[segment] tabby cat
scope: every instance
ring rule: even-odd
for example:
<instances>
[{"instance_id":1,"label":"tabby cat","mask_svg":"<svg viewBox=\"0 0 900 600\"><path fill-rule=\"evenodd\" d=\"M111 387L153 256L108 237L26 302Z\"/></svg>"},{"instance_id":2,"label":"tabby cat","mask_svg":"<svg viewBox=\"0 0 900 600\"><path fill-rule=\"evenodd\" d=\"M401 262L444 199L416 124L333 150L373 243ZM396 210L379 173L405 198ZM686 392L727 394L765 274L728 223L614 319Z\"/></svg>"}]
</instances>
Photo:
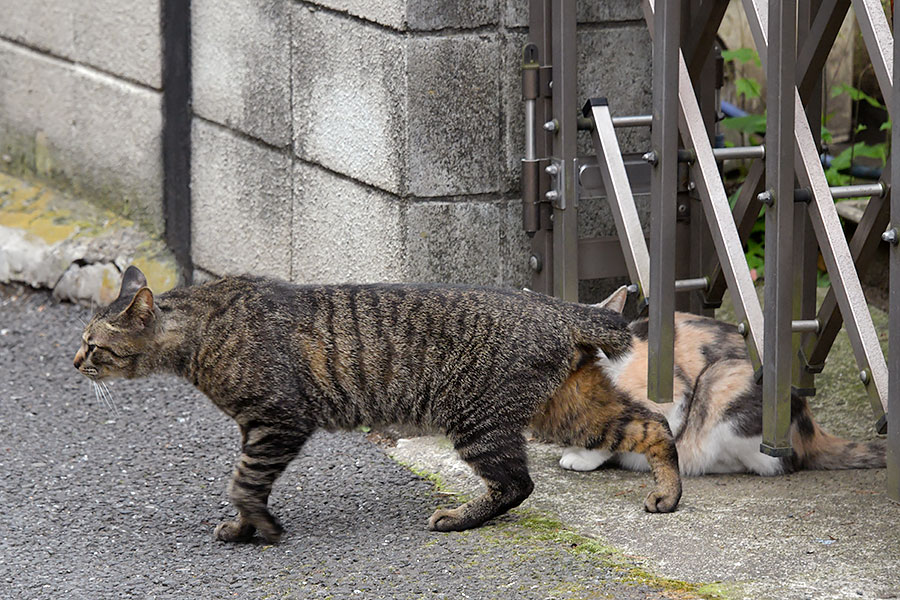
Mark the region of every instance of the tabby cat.
<instances>
[{"instance_id":1,"label":"tabby cat","mask_svg":"<svg viewBox=\"0 0 900 600\"><path fill-rule=\"evenodd\" d=\"M614 358L628 351L632 339L621 316L604 309L564 302L532 293L444 286L378 285L302 286L265 278L228 277L204 285L182 288L154 296L138 268L127 268L117 300L95 314L86 327L74 363L80 372L95 381L111 377L135 378L158 372L173 372L189 380L239 425L243 447L228 490L239 517L217 525L216 537L224 541L247 542L257 530L271 543L278 540L283 530L266 506L272 485L315 429L354 429L361 425L404 424L438 428L447 434L458 453L486 483L487 493L451 510L436 510L429 520L429 529L443 531L470 529L522 502L532 491L522 431L527 425L564 444L644 453L657 485L643 503L649 512L671 512L682 496L676 448L664 417L625 396L611 400L584 395L602 374L595 362L598 350Z\"/></svg>"},{"instance_id":2,"label":"tabby cat","mask_svg":"<svg viewBox=\"0 0 900 600\"><path fill-rule=\"evenodd\" d=\"M675 313L675 402L656 404L647 398L648 321L644 319L631 323L632 350L615 357L602 358L595 363L599 370L595 392L616 404L624 397L666 417L675 437L682 474L753 472L762 475L776 475L800 469L830 469L877 468L885 466L885 446L882 440L860 443L841 439L824 432L815 421L804 398L793 395L791 405L791 433L794 452L793 457L775 458L759 452L762 427L762 388L755 378L743 339L734 326L713 319L685 313ZM565 451L560 461L561 467L574 470L592 470L609 461L631 470L648 470L645 457L632 453L617 453L608 449L586 449L575 446ZM622 313L627 294L623 286L600 306Z\"/></svg>"}]
</instances>

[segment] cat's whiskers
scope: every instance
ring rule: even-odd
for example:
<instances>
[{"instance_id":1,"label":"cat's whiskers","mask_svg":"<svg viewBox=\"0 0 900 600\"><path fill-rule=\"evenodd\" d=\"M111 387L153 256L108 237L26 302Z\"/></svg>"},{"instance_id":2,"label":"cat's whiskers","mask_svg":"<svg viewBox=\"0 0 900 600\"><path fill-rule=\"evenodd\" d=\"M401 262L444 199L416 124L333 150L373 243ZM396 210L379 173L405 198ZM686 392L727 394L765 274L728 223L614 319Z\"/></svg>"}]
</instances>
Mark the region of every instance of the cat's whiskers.
<instances>
[{"instance_id":1,"label":"cat's whiskers","mask_svg":"<svg viewBox=\"0 0 900 600\"><path fill-rule=\"evenodd\" d=\"M119 413L117 407L115 400L111 391L108 387L105 382L99 382L98 386L101 392L105 397L107 401L108 406L112 409L113 414L117 417Z\"/></svg>"},{"instance_id":2,"label":"cat's whiskers","mask_svg":"<svg viewBox=\"0 0 900 600\"><path fill-rule=\"evenodd\" d=\"M106 405L105 398L101 398L101 395L99 389L99 385L93 381L89 381L93 389L97 402ZM107 408L108 410L108 405Z\"/></svg>"}]
</instances>

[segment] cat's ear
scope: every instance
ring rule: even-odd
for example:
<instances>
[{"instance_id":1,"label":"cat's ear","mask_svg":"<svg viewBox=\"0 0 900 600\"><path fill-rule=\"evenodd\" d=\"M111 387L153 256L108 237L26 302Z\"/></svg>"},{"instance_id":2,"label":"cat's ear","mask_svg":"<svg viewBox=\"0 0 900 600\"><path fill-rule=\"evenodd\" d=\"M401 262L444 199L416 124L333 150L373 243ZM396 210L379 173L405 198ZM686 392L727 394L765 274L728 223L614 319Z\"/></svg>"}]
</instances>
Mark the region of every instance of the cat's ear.
<instances>
[{"instance_id":1,"label":"cat's ear","mask_svg":"<svg viewBox=\"0 0 900 600\"><path fill-rule=\"evenodd\" d=\"M608 309L620 314L623 312L627 300L628 292L626 286L621 286L608 297L595 306Z\"/></svg>"},{"instance_id":2,"label":"cat's ear","mask_svg":"<svg viewBox=\"0 0 900 600\"><path fill-rule=\"evenodd\" d=\"M119 294L117 300L133 296L142 288L147 287L147 280L143 273L136 267L132 265L128 267L123 275Z\"/></svg>"},{"instance_id":3,"label":"cat's ear","mask_svg":"<svg viewBox=\"0 0 900 600\"><path fill-rule=\"evenodd\" d=\"M122 313L133 323L138 323L145 327L152 323L155 317L154 306L154 299L151 290L147 287L142 287L135 293L134 297L129 305Z\"/></svg>"}]
</instances>

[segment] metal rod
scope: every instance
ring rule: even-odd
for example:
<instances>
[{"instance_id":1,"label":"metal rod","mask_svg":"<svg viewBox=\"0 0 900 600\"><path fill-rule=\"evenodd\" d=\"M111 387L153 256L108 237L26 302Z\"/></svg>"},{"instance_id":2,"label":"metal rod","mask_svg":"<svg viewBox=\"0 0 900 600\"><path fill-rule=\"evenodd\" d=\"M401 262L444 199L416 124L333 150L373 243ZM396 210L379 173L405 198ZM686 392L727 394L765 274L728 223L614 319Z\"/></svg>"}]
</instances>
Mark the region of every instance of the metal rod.
<instances>
[{"instance_id":1,"label":"metal rod","mask_svg":"<svg viewBox=\"0 0 900 600\"><path fill-rule=\"evenodd\" d=\"M889 295L889 366L887 421L887 464L886 475L888 496L896 502L900 502L900 245L892 244L889 251L889 274L890 278ZM900 221L900 194L892 194L890 210L891 222L895 229ZM892 151L890 164L893 181L900 181L900 151ZM895 44L893 50L893 81L900 81L900 45ZM900 114L900 93L894 92L889 102L889 106L893 107L893 114ZM891 137L892 148L900 150L900 127L892 128ZM900 1L894 4L893 22L897 23L900 18Z\"/></svg>"},{"instance_id":2,"label":"metal rod","mask_svg":"<svg viewBox=\"0 0 900 600\"><path fill-rule=\"evenodd\" d=\"M842 186L830 187L831 194L834 199L839 199L861 197L883 197L886 192L886 186L879 182L872 184L866 184Z\"/></svg>"},{"instance_id":3,"label":"metal rod","mask_svg":"<svg viewBox=\"0 0 900 600\"><path fill-rule=\"evenodd\" d=\"M607 103L605 99L590 99L583 108L584 116L590 115L594 124L592 131L592 138L602 179L606 190L606 195L615 223L629 275L632 281L638 283L645 298L650 295L649 267L650 261L649 253L622 156Z\"/></svg>"},{"instance_id":4,"label":"metal rod","mask_svg":"<svg viewBox=\"0 0 900 600\"><path fill-rule=\"evenodd\" d=\"M717 161L745 159L761 159L765 158L766 150L764 145L737 147L725 148L713 148L713 154Z\"/></svg>"},{"instance_id":5,"label":"metal rod","mask_svg":"<svg viewBox=\"0 0 900 600\"><path fill-rule=\"evenodd\" d=\"M628 116L612 117L612 125L617 128L638 127L650 127L652 124L652 115L634 115Z\"/></svg>"},{"instance_id":6,"label":"metal rod","mask_svg":"<svg viewBox=\"0 0 900 600\"><path fill-rule=\"evenodd\" d=\"M766 72L768 117L766 141L768 159L766 163L766 188L775 200L765 214L766 272L764 295L767 314L764 323L764 341L766 360L763 364L763 412L761 452L773 456L787 456L791 455L790 420L792 357L791 351L793 262L792 249L794 201L794 167L793 134L795 111L792 92L795 88L795 68L796 0L768 0L768 39Z\"/></svg>"},{"instance_id":7,"label":"metal rod","mask_svg":"<svg viewBox=\"0 0 900 600\"><path fill-rule=\"evenodd\" d=\"M793 284L793 319L797 321L814 320L816 315L818 268L818 248L813 229L808 216L805 204L794 202L794 220L795 232L792 251L795 261ZM815 374L807 366L805 354L801 354L803 335L792 336L792 354L795 358L792 362L792 394L800 396L815 396ZM804 75L800 60L799 49L806 47L817 19L822 12L823 0L808 0L799 3L797 17L798 38L797 43L798 53L796 69L798 81L803 79ZM819 70L813 79L812 92L804 100L809 121L813 123L822 122L823 90L823 70ZM819 330L819 326L809 335L816 335ZM821 146L817 143L817 150L821 151Z\"/></svg>"},{"instance_id":8,"label":"metal rod","mask_svg":"<svg viewBox=\"0 0 900 600\"><path fill-rule=\"evenodd\" d=\"M817 319L803 319L791 321L791 332L811 332L815 333L819 331L820 324Z\"/></svg>"},{"instance_id":9,"label":"metal rod","mask_svg":"<svg viewBox=\"0 0 900 600\"><path fill-rule=\"evenodd\" d=\"M707 290L710 281L705 277L701 277L699 278L683 279L675 281L675 292L685 292L697 290Z\"/></svg>"},{"instance_id":10,"label":"metal rod","mask_svg":"<svg viewBox=\"0 0 900 600\"><path fill-rule=\"evenodd\" d=\"M651 150L649 162L653 165L651 176L650 271L650 283L653 294L649 298L649 319L648 396L654 402L667 402L673 400L674 372L674 309L675 237L678 167L678 93L679 75L681 0L667 0L659 3L651 21L656 32L652 40L654 61L652 65L653 99L653 124L651 128Z\"/></svg>"}]
</instances>

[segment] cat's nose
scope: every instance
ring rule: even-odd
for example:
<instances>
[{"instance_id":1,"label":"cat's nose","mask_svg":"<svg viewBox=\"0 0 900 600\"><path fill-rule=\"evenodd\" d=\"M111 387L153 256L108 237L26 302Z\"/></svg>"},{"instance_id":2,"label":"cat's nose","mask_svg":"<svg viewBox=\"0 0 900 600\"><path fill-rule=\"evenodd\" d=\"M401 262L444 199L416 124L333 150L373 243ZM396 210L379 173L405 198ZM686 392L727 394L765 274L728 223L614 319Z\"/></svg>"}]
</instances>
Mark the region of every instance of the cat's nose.
<instances>
[{"instance_id":1,"label":"cat's nose","mask_svg":"<svg viewBox=\"0 0 900 600\"><path fill-rule=\"evenodd\" d=\"M76 353L74 360L74 367L78 370L85 359L85 353L83 348Z\"/></svg>"}]
</instances>

